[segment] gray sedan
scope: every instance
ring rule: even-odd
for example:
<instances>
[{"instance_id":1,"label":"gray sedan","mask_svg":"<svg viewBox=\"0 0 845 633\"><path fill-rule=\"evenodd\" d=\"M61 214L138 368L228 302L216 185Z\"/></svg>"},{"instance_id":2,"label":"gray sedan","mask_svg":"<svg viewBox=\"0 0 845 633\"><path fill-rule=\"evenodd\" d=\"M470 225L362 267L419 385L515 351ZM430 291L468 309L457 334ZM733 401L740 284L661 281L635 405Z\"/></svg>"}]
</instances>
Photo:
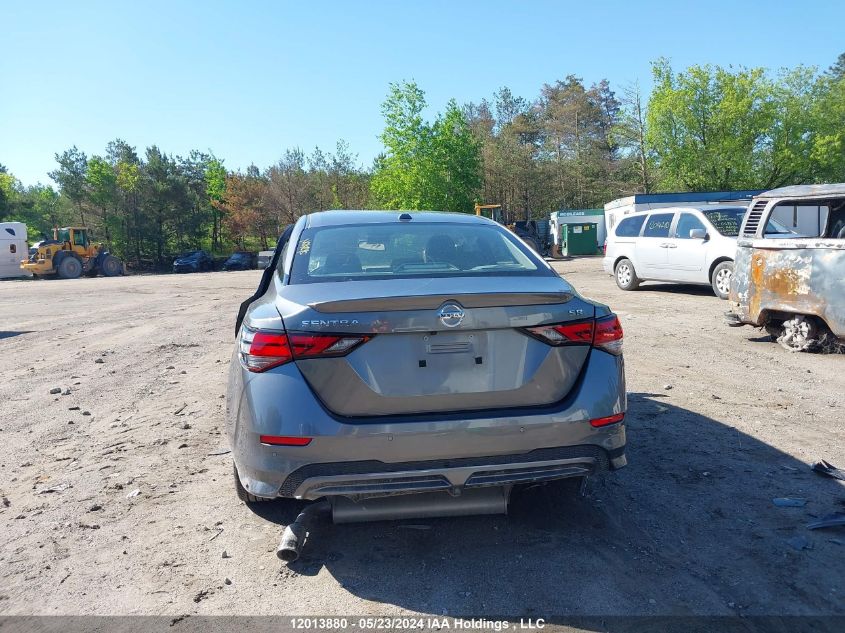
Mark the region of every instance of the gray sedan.
<instances>
[{"instance_id":1,"label":"gray sedan","mask_svg":"<svg viewBox=\"0 0 845 633\"><path fill-rule=\"evenodd\" d=\"M621 325L608 307L583 298L521 240L496 222L470 215L424 212L327 211L304 216L284 233L257 293L242 306L228 388L227 432L235 462L235 485L240 498L249 503L275 498L320 499L337 521L503 512L513 485L584 476L625 466L625 391Z\"/></svg>"}]
</instances>

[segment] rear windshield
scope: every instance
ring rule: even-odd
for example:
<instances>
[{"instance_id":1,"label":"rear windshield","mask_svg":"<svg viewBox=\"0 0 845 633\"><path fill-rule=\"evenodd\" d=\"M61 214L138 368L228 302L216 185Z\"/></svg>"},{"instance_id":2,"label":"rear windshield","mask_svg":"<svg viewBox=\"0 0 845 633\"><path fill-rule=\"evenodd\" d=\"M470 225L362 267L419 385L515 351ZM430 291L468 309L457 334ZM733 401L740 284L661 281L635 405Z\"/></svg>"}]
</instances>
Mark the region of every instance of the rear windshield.
<instances>
[{"instance_id":1,"label":"rear windshield","mask_svg":"<svg viewBox=\"0 0 845 633\"><path fill-rule=\"evenodd\" d=\"M723 209L702 210L702 212L715 229L722 235L728 237L738 237L740 228L746 209L742 208L721 208Z\"/></svg>"},{"instance_id":2,"label":"rear windshield","mask_svg":"<svg viewBox=\"0 0 845 633\"><path fill-rule=\"evenodd\" d=\"M722 235L728 237L738 237L741 225L746 212L746 208L721 208L723 209L703 210L701 211L718 232ZM765 235L794 235L794 233L779 223L774 220L769 220L765 230Z\"/></svg>"},{"instance_id":3,"label":"rear windshield","mask_svg":"<svg viewBox=\"0 0 845 633\"><path fill-rule=\"evenodd\" d=\"M400 278L465 276L548 276L555 274L539 263L508 231L494 226L440 223L393 223L334 226L305 229L295 249L290 282L295 284L349 280L393 279Z\"/></svg>"}]
</instances>

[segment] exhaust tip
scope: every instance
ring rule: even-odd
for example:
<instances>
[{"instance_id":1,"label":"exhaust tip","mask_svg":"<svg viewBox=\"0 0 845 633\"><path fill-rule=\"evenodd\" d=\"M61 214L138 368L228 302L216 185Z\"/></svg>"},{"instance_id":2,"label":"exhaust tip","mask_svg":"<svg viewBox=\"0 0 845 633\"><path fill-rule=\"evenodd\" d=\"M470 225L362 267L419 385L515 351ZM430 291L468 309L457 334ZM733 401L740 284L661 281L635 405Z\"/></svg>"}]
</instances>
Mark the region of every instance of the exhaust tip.
<instances>
[{"instance_id":1,"label":"exhaust tip","mask_svg":"<svg viewBox=\"0 0 845 633\"><path fill-rule=\"evenodd\" d=\"M299 552L295 549L280 548L276 552L278 558L283 561L289 563L295 562L299 557Z\"/></svg>"}]
</instances>

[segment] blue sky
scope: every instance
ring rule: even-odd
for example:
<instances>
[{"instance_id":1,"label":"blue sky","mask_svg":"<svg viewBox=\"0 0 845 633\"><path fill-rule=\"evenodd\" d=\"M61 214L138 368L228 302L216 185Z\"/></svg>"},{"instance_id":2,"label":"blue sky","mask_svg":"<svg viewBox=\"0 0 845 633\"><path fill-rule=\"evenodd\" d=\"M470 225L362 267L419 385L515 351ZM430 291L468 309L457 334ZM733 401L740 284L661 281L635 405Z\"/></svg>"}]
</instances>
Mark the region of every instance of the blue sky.
<instances>
[{"instance_id":1,"label":"blue sky","mask_svg":"<svg viewBox=\"0 0 845 633\"><path fill-rule=\"evenodd\" d=\"M638 79L646 91L650 86L650 61L668 56L676 69L697 63L782 68L802 64L828 67L845 48L845 3L838 1L654 1L600 2L504 1L219 2L215 1L53 2L6 0L0 9L0 161L25 183L48 182L47 172L55 167L53 155L75 144L88 154L102 153L108 140L122 137L140 150L153 143L174 154L186 154L191 149L211 150L231 168L267 167L289 147L333 149L337 138L345 139L367 167L379 150L380 106L390 81L414 78L426 92L432 114L453 97L460 102L477 101L505 85L518 95L534 99L542 85L575 73L590 84L607 77L615 88Z\"/></svg>"}]
</instances>

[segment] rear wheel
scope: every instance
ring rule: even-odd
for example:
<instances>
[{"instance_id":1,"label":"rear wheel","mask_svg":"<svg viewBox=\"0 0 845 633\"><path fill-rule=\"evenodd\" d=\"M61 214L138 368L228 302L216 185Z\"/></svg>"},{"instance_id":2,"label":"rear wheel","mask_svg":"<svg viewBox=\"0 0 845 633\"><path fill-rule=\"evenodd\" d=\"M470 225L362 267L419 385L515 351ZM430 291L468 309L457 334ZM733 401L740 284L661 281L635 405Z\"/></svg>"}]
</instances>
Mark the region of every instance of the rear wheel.
<instances>
[{"instance_id":1,"label":"rear wheel","mask_svg":"<svg viewBox=\"0 0 845 633\"><path fill-rule=\"evenodd\" d=\"M616 282L619 288L627 291L636 289L640 285L640 280L637 276L632 262L628 259L622 258L617 264L615 268L615 276Z\"/></svg>"},{"instance_id":2,"label":"rear wheel","mask_svg":"<svg viewBox=\"0 0 845 633\"><path fill-rule=\"evenodd\" d=\"M784 348L790 351L812 351L818 347L820 340L820 330L814 318L801 315L797 315L783 323L782 334L776 339Z\"/></svg>"},{"instance_id":3,"label":"rear wheel","mask_svg":"<svg viewBox=\"0 0 845 633\"><path fill-rule=\"evenodd\" d=\"M122 266L119 260L115 257L111 255L107 255L101 260L99 268L104 276L109 277L118 276L122 271Z\"/></svg>"},{"instance_id":4,"label":"rear wheel","mask_svg":"<svg viewBox=\"0 0 845 633\"><path fill-rule=\"evenodd\" d=\"M83 269L81 262L74 257L65 257L60 263L58 267L58 276L63 279L74 279L81 276Z\"/></svg>"},{"instance_id":5,"label":"rear wheel","mask_svg":"<svg viewBox=\"0 0 845 633\"><path fill-rule=\"evenodd\" d=\"M268 499L250 494L243 486L240 480L238 471L236 466L233 462L233 471L236 493L240 500L247 504L259 503L269 501Z\"/></svg>"},{"instance_id":6,"label":"rear wheel","mask_svg":"<svg viewBox=\"0 0 845 633\"><path fill-rule=\"evenodd\" d=\"M711 283L713 290L717 297L724 300L728 299L730 290L730 286L734 268L734 263L730 261L726 261L720 263L715 267L711 276Z\"/></svg>"}]
</instances>

